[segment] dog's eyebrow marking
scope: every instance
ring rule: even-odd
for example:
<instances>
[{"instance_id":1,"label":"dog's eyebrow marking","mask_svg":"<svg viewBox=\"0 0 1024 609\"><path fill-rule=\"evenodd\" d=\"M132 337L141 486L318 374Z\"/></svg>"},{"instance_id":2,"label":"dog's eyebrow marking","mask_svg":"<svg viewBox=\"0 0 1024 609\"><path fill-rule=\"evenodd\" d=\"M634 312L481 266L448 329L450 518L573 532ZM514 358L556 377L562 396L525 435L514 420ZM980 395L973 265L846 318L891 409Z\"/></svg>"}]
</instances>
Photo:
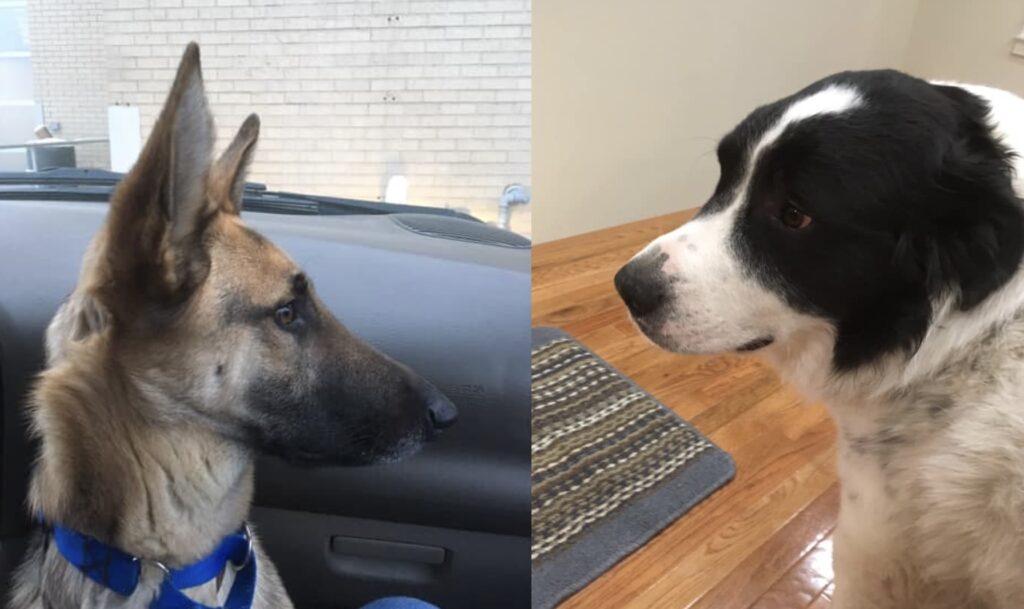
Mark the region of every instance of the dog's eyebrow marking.
<instances>
[{"instance_id":1,"label":"dog's eyebrow marking","mask_svg":"<svg viewBox=\"0 0 1024 609\"><path fill-rule=\"evenodd\" d=\"M826 114L840 114L862 105L864 101L860 93L849 84L830 84L822 89L791 102L777 117L772 124L757 136L757 131L761 127L752 127L748 121L761 122L760 114L770 113L774 116L781 101L757 110L740 123L738 127L720 140L716 151L722 173L714 195L701 210L697 217L708 217L730 209L738 209L748 197L750 184L763 150L771 145L793 124L805 119ZM729 223L733 219L727 216L721 221Z\"/></svg>"},{"instance_id":2,"label":"dog's eyebrow marking","mask_svg":"<svg viewBox=\"0 0 1024 609\"><path fill-rule=\"evenodd\" d=\"M834 84L803 98L799 99L790 105L775 124L764 133L754 148L749 165L751 170L756 163L760 152L765 148L773 144L790 125L805 119L825 114L840 114L862 105L863 100L860 94L853 88L847 85L838 85Z\"/></svg>"},{"instance_id":3,"label":"dog's eyebrow marking","mask_svg":"<svg viewBox=\"0 0 1024 609\"><path fill-rule=\"evenodd\" d=\"M809 118L826 114L840 114L862 105L864 100L855 89L848 85L833 84L790 104L775 123L763 133L757 143L750 148L739 185L723 209L736 209L748 196L751 179L755 172L760 157L764 149L772 145L785 131L790 125Z\"/></svg>"},{"instance_id":4,"label":"dog's eyebrow marking","mask_svg":"<svg viewBox=\"0 0 1024 609\"><path fill-rule=\"evenodd\" d=\"M292 288L295 295L304 295L308 289L308 279L304 272L299 272L292 277Z\"/></svg>"}]
</instances>

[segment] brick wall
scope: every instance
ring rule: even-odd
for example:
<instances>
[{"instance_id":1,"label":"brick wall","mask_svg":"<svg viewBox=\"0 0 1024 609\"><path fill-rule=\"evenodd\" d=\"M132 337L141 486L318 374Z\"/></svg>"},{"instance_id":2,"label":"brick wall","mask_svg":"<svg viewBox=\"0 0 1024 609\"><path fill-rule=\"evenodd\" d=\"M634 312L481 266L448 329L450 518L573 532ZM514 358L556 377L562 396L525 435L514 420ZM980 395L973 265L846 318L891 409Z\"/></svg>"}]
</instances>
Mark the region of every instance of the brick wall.
<instances>
[{"instance_id":1,"label":"brick wall","mask_svg":"<svg viewBox=\"0 0 1024 609\"><path fill-rule=\"evenodd\" d=\"M256 111L262 119L261 139L251 178L272 187L374 200L382 197L388 176L401 173L409 179L409 202L467 208L483 217L492 217L503 186L515 182L530 184L530 0L478 0L449 2L410 0L349 1L279 0L30 0L35 15L48 18L57 4L67 12L68 30L36 40L33 28L33 62L43 76L40 94L44 101L76 97L82 90L102 90L101 109L60 106L61 116L47 113L69 127L76 112L95 114L105 123L105 103L126 102L140 107L144 137L155 120L185 43L193 39L201 44L205 79L222 147L248 113ZM93 77L97 43L104 58L105 76ZM77 32L74 23L88 23L89 32Z\"/></svg>"},{"instance_id":2,"label":"brick wall","mask_svg":"<svg viewBox=\"0 0 1024 609\"><path fill-rule=\"evenodd\" d=\"M106 59L101 18L103 0L31 0L27 3L34 97L43 104L44 117L47 122L61 122L61 132L54 134L64 138L107 137L107 91L104 85L106 74ZM105 144L80 146L76 151L79 164L83 166L109 166L109 151Z\"/></svg>"}]
</instances>

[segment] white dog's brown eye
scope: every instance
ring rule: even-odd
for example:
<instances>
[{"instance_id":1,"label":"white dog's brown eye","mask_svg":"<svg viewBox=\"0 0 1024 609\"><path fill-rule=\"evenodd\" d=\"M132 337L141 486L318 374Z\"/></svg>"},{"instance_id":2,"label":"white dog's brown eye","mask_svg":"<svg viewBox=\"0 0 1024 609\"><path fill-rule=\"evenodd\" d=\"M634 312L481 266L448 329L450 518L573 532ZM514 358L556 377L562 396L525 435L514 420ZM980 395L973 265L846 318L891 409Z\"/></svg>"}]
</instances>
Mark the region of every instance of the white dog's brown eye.
<instances>
[{"instance_id":1,"label":"white dog's brown eye","mask_svg":"<svg viewBox=\"0 0 1024 609\"><path fill-rule=\"evenodd\" d=\"M286 304L276 309L274 314L276 322L282 326L288 326L294 322L296 317L294 301Z\"/></svg>"},{"instance_id":2,"label":"white dog's brown eye","mask_svg":"<svg viewBox=\"0 0 1024 609\"><path fill-rule=\"evenodd\" d=\"M787 227L795 229L801 229L806 227L811 223L812 219L802 211L793 205L787 205L783 210L780 219Z\"/></svg>"}]
</instances>

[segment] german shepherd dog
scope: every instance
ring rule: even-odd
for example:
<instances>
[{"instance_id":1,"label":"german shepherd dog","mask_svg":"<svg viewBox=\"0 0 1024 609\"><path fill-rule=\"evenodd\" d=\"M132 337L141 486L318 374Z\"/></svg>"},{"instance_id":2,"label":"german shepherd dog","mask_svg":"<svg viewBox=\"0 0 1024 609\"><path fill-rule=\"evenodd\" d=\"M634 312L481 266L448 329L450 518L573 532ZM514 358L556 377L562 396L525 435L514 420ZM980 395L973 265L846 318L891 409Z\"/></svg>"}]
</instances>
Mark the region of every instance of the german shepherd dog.
<instances>
[{"instance_id":1,"label":"german shepherd dog","mask_svg":"<svg viewBox=\"0 0 1024 609\"><path fill-rule=\"evenodd\" d=\"M258 139L259 119L250 114L222 156L212 161L213 123L204 92L198 45L187 46L166 103L139 158L113 195L107 220L85 254L77 287L47 328L47 365L32 393L29 406L33 433L40 445L27 499L33 515L43 523L14 579L11 608L156 607L168 573L200 560L244 525L252 498L255 455L263 452L307 463L366 464L403 458L457 418L454 406L431 384L351 335L317 297L311 281L285 253L244 225L239 215L246 171ZM129 594L118 593L70 563L54 532L61 527L122 553L140 565L136 584ZM256 570L252 608L292 607L280 579L257 540L247 535ZM240 576L227 566L210 581L183 591L197 603L220 605Z\"/></svg>"}]
</instances>

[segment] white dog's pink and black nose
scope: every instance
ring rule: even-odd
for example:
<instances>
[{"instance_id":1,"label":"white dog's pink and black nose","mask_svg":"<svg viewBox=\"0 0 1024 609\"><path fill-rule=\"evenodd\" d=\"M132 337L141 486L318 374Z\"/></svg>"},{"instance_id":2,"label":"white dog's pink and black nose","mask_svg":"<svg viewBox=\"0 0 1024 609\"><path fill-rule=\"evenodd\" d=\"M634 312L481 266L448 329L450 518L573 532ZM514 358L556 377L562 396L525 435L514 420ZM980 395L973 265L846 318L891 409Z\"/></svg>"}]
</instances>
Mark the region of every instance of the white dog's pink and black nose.
<instances>
[{"instance_id":1,"label":"white dog's pink and black nose","mask_svg":"<svg viewBox=\"0 0 1024 609\"><path fill-rule=\"evenodd\" d=\"M662 269L667 256L657 248L633 259L621 268L614 277L614 284L621 298L627 306L634 318L639 321L660 314L669 300L669 290L668 281Z\"/></svg>"}]
</instances>

